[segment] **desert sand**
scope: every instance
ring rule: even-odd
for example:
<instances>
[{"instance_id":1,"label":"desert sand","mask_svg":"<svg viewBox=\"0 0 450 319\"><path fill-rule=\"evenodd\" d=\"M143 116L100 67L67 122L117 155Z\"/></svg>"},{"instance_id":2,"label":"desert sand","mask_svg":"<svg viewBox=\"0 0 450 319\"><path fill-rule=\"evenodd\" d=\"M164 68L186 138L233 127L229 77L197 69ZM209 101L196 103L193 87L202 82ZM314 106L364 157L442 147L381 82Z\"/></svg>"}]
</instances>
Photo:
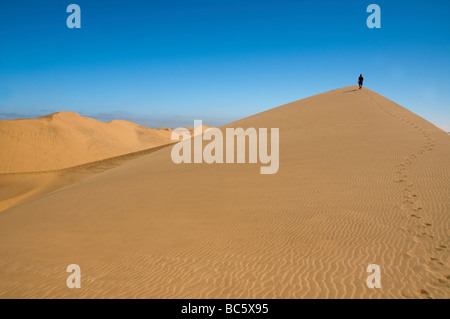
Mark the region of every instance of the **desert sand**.
<instances>
[{"instance_id":1,"label":"desert sand","mask_svg":"<svg viewBox=\"0 0 450 319\"><path fill-rule=\"evenodd\" d=\"M31 183L54 185L31 199L10 204L0 215L0 298L378 298L450 298L449 238L450 217L450 135L392 101L368 89L351 86L324 93L271 109L222 127L280 128L280 162L278 174L259 175L260 164L175 164L170 160L171 146L159 148L148 153L111 162L109 166L103 162L53 173L42 179L27 176ZM81 266L81 289L68 289L66 268L70 263ZM366 285L368 264L378 264L381 269L381 289L369 289ZM21 169L34 159L29 157L15 161L8 153L16 151L13 147L1 154L2 167ZM0 178L0 191L9 193L9 200L26 192L7 179L12 176L4 173ZM53 156L49 155L42 163L55 170ZM71 144L60 150L72 151Z\"/></svg>"},{"instance_id":2,"label":"desert sand","mask_svg":"<svg viewBox=\"0 0 450 319\"><path fill-rule=\"evenodd\" d=\"M142 150L170 143L171 129L166 128L158 129L152 129L122 120L114 120L106 123L71 112L64 111L51 114L35 119L0 120L0 144L2 148L2 156L0 156L0 173L12 173L35 172L61 169Z\"/></svg>"}]
</instances>

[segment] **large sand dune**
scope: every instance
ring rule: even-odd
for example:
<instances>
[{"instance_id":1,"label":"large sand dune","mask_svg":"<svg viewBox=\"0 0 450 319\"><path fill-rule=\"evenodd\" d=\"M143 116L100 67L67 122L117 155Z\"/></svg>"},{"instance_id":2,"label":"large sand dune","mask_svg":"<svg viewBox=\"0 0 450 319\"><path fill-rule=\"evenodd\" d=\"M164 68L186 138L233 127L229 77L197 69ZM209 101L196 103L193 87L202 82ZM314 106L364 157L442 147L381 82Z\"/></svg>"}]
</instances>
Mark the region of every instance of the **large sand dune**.
<instances>
[{"instance_id":1,"label":"large sand dune","mask_svg":"<svg viewBox=\"0 0 450 319\"><path fill-rule=\"evenodd\" d=\"M106 123L71 112L58 112L35 119L0 120L0 144L2 152L0 159L0 173L35 172L61 169L82 164L138 151L170 143L171 129L152 129L122 120L114 120Z\"/></svg>"},{"instance_id":2,"label":"large sand dune","mask_svg":"<svg viewBox=\"0 0 450 319\"><path fill-rule=\"evenodd\" d=\"M450 216L450 136L415 114L370 90L346 87L284 105L230 124L225 127L280 128L280 165L278 173L273 175L259 175L260 164L174 164L170 157L171 147L126 161L116 167L92 174L51 193L10 208L0 214L0 297L63 297L221 298L450 298L449 240ZM83 288L70 290L66 286L68 264L80 264ZM369 289L366 285L368 264L378 264L381 268L381 289Z\"/></svg>"}]
</instances>

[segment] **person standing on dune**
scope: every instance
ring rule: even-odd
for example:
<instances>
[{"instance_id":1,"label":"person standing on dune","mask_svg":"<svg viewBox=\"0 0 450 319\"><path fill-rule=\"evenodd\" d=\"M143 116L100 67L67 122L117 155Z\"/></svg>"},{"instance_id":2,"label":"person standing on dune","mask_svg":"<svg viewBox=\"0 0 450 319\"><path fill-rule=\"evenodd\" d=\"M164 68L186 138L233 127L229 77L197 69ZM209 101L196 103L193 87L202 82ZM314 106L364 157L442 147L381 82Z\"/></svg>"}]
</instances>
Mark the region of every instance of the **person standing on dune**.
<instances>
[{"instance_id":1,"label":"person standing on dune","mask_svg":"<svg viewBox=\"0 0 450 319\"><path fill-rule=\"evenodd\" d=\"M361 86L362 88L364 78L363 77L361 73L358 79L359 89L361 89Z\"/></svg>"}]
</instances>

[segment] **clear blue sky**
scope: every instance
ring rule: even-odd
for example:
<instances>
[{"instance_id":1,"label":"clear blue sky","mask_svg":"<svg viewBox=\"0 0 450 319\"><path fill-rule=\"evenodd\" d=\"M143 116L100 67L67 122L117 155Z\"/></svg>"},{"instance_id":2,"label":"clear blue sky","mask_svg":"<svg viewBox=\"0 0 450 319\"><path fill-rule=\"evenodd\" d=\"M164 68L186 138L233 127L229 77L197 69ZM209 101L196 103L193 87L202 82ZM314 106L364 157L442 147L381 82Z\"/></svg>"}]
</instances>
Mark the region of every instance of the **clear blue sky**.
<instances>
[{"instance_id":1,"label":"clear blue sky","mask_svg":"<svg viewBox=\"0 0 450 319\"><path fill-rule=\"evenodd\" d=\"M57 111L68 110L103 120L122 117L149 126L192 126L194 118L203 119L208 125L221 125L279 105L343 86L354 85L359 74L364 73L366 86L406 107L445 130L450 131L450 0L407 1L399 0L308 1L184 0L145 1L53 0L6 0L0 2L0 118L34 117ZM69 29L66 25L66 8L73 2L81 7L81 29ZM371 2L381 6L381 29L368 29L366 8Z\"/></svg>"}]
</instances>

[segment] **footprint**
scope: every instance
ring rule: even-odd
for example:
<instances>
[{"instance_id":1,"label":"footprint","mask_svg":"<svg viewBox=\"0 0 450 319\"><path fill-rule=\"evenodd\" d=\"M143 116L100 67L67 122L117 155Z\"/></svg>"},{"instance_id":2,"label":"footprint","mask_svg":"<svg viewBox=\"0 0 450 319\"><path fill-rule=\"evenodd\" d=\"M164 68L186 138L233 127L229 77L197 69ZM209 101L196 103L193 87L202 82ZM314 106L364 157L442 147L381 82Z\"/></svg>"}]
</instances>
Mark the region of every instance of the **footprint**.
<instances>
[{"instance_id":1,"label":"footprint","mask_svg":"<svg viewBox=\"0 0 450 319\"><path fill-rule=\"evenodd\" d=\"M421 289L420 292L421 295L426 298L430 298L431 299L430 295L429 294L425 289Z\"/></svg>"},{"instance_id":2,"label":"footprint","mask_svg":"<svg viewBox=\"0 0 450 319\"><path fill-rule=\"evenodd\" d=\"M425 223L424 222L423 226L429 227L433 225L429 223Z\"/></svg>"},{"instance_id":3,"label":"footprint","mask_svg":"<svg viewBox=\"0 0 450 319\"><path fill-rule=\"evenodd\" d=\"M420 219L421 217L414 214L410 214L410 217ZM421 234L426 234L424 233L423 233Z\"/></svg>"}]
</instances>

